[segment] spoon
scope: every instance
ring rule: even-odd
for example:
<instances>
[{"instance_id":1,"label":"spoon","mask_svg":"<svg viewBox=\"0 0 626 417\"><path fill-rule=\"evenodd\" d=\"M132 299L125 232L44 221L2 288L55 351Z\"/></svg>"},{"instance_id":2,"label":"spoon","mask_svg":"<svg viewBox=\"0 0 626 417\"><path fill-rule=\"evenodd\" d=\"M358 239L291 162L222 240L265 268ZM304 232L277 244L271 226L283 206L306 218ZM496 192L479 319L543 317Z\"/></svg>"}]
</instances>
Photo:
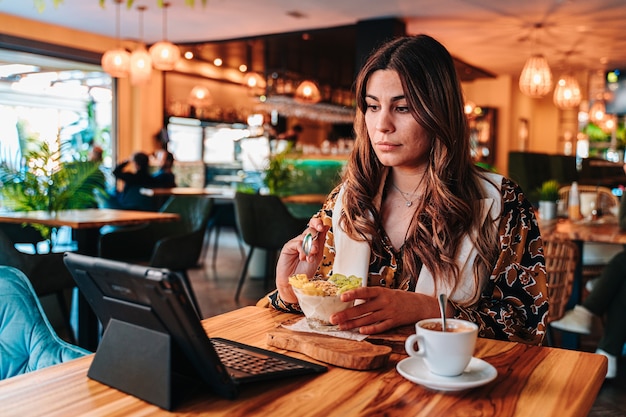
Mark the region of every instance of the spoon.
<instances>
[{"instance_id":1,"label":"spoon","mask_svg":"<svg viewBox=\"0 0 626 417\"><path fill-rule=\"evenodd\" d=\"M447 298L446 294L442 293L440 293L438 298L441 315L442 321L442 331L446 333L446 314Z\"/></svg>"},{"instance_id":2,"label":"spoon","mask_svg":"<svg viewBox=\"0 0 626 417\"><path fill-rule=\"evenodd\" d=\"M314 235L310 234L312 233L307 233L304 237L303 239L302 246L303 251L307 257L309 255L313 246L313 242L318 238L319 232Z\"/></svg>"}]
</instances>

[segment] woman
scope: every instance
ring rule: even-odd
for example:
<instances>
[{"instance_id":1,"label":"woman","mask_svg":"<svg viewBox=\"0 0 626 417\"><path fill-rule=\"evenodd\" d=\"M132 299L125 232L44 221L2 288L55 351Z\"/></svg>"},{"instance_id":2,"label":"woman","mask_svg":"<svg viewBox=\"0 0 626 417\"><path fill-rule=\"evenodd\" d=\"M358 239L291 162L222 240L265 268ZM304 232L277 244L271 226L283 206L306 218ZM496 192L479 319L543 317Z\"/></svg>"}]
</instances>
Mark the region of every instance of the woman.
<instances>
[{"instance_id":1,"label":"woman","mask_svg":"<svg viewBox=\"0 0 626 417\"><path fill-rule=\"evenodd\" d=\"M152 175L153 185L154 188L172 188L176 187L176 178L174 172L173 173L174 156L172 153L166 150L161 150L163 151L159 152L157 158L159 162L158 165L159 167L157 171Z\"/></svg>"},{"instance_id":2,"label":"woman","mask_svg":"<svg viewBox=\"0 0 626 417\"><path fill-rule=\"evenodd\" d=\"M114 168L113 173L116 179L123 181L123 189L117 196L117 208L144 210L154 210L153 203L151 198L142 194L140 189L154 187L154 181L150 172L149 159L148 155L142 152L135 152L130 159L121 162Z\"/></svg>"},{"instance_id":3,"label":"woman","mask_svg":"<svg viewBox=\"0 0 626 417\"><path fill-rule=\"evenodd\" d=\"M377 333L439 315L437 294L445 291L449 299L446 316L468 319L478 324L483 337L540 344L544 335L548 308L546 274L539 231L532 207L515 184L499 175L480 171L471 160L468 126L463 110L463 96L451 56L441 44L427 35L395 39L373 52L356 79L357 114L355 121L355 148L349 159L343 182L329 196L321 211L309 223L309 229L283 246L277 267L277 291L269 296L272 305L280 310L299 311L295 295L288 282L288 276L298 273L324 278L336 273L368 277L369 285L341 294L344 301L363 300L353 307L332 316L330 321L345 330L358 328L363 335ZM308 257L302 251L302 239L308 233L319 234Z\"/></svg>"}]
</instances>

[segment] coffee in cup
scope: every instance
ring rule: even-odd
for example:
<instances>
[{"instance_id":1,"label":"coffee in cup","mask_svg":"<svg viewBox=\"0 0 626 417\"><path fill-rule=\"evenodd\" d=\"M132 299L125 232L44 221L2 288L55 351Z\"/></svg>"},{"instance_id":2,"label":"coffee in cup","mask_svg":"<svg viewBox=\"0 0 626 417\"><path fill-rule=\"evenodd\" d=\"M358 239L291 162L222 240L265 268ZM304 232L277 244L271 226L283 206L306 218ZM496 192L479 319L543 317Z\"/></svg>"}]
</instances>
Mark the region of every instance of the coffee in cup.
<instances>
[{"instance_id":1,"label":"coffee in cup","mask_svg":"<svg viewBox=\"0 0 626 417\"><path fill-rule=\"evenodd\" d=\"M422 357L428 370L434 374L445 376L459 376L469 363L474 353L478 330L478 326L474 323L465 320L451 319L446 319L446 332L443 331L441 318L424 319L416 324L416 334L409 336L405 343L405 349L410 356ZM414 349L417 343L418 349Z\"/></svg>"}]
</instances>

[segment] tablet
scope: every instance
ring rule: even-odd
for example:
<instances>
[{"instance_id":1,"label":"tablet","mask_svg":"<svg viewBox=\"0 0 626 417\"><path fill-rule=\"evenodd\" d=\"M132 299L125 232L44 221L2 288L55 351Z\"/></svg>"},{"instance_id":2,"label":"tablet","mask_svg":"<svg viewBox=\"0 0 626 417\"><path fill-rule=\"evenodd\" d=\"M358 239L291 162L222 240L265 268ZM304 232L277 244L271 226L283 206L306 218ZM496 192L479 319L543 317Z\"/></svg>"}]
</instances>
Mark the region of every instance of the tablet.
<instances>
[{"instance_id":1,"label":"tablet","mask_svg":"<svg viewBox=\"0 0 626 417\"><path fill-rule=\"evenodd\" d=\"M234 399L244 384L300 375L324 372L327 368L321 365L297 359L268 350L225 339L212 339L207 335L191 300L184 279L176 272L166 269L126 263L67 252L63 259L80 290L101 322L104 332L88 374L92 378L167 409L172 409L176 400L176 387L180 385L177 381L199 379L213 392L223 397Z\"/></svg>"}]
</instances>

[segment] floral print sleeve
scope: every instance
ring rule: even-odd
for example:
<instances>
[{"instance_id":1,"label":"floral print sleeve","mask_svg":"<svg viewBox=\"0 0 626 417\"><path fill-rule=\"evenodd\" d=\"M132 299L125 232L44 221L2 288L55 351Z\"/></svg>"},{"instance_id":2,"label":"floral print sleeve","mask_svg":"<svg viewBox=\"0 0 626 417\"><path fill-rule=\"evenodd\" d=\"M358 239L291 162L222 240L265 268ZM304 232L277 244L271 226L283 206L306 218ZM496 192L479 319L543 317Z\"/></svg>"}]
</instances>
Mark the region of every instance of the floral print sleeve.
<instances>
[{"instance_id":1,"label":"floral print sleeve","mask_svg":"<svg viewBox=\"0 0 626 417\"><path fill-rule=\"evenodd\" d=\"M479 324L479 336L489 338L534 344L540 344L545 334L548 307L546 271L539 228L532 205L524 196L520 188L506 178L502 184L503 210L499 225L500 245L500 253L488 282L478 302L470 306L464 307L456 305L457 313L455 317L469 320Z\"/></svg>"}]
</instances>

